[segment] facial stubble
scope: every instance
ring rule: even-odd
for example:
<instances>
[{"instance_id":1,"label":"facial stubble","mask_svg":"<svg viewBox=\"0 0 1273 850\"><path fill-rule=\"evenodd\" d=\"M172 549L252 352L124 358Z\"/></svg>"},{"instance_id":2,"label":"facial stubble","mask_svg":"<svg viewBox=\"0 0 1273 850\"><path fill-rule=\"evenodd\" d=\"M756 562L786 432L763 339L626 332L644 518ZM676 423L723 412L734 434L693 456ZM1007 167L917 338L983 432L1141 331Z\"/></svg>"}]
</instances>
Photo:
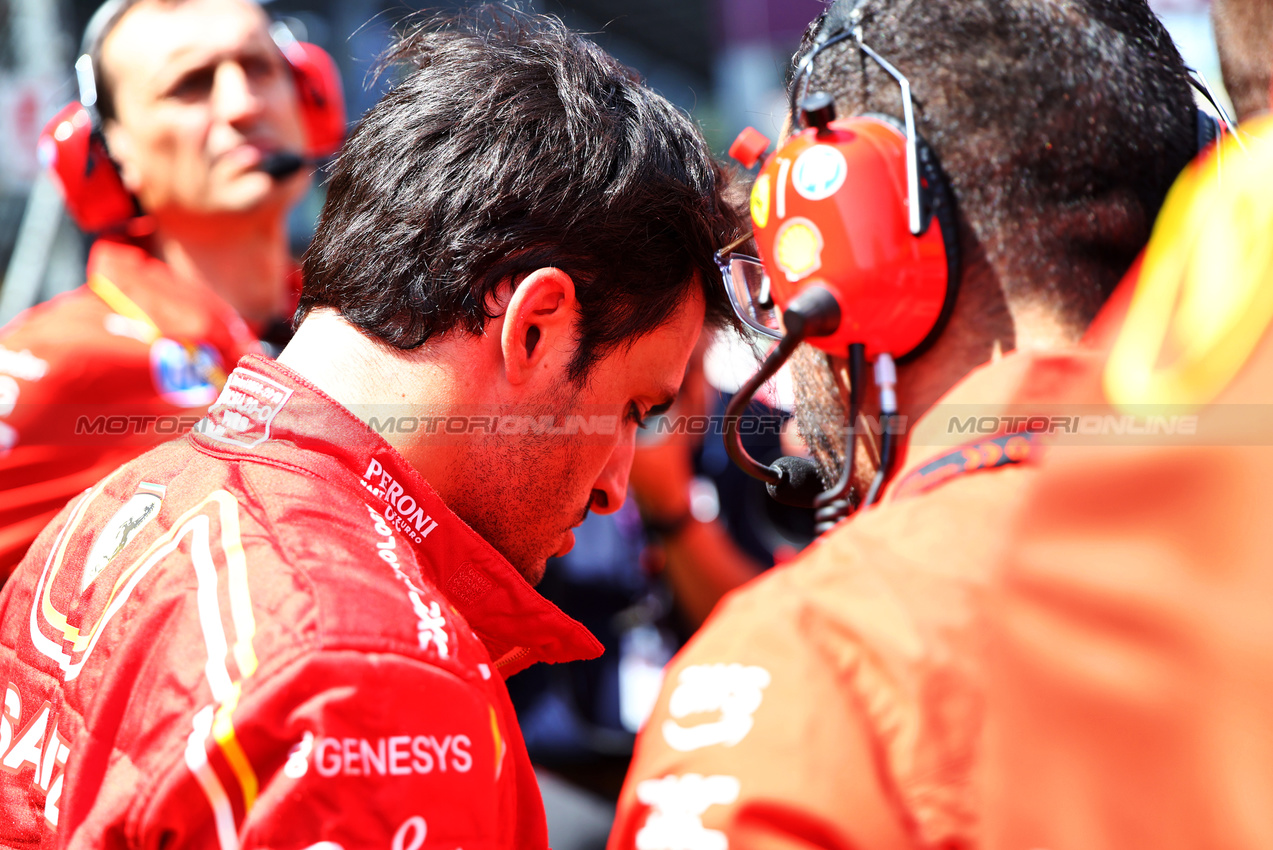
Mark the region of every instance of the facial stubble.
<instances>
[{"instance_id":1,"label":"facial stubble","mask_svg":"<svg viewBox=\"0 0 1273 850\"><path fill-rule=\"evenodd\" d=\"M553 555L566 533L586 517L591 499L575 514L564 514L562 501L573 499L578 489L571 477L572 471L580 471L578 437L528 433L515 436L483 435L477 457L475 481L480 481L480 496L474 499L465 521L503 555L533 587L543 578L547 558ZM547 416L557 422L564 413L574 410L577 394L567 390L562 399L504 412L505 416L529 417L536 422Z\"/></svg>"}]
</instances>

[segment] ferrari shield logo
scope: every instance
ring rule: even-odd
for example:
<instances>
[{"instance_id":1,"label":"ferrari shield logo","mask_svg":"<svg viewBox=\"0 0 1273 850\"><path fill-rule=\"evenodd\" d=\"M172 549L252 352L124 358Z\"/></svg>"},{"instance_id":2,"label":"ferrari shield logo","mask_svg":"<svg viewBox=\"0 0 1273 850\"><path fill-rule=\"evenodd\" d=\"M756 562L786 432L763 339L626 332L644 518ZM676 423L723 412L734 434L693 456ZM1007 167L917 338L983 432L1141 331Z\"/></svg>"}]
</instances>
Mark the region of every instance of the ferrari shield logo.
<instances>
[{"instance_id":1,"label":"ferrari shield logo","mask_svg":"<svg viewBox=\"0 0 1273 850\"><path fill-rule=\"evenodd\" d=\"M96 537L86 561L80 587L81 594L105 568L127 545L159 512L165 490L161 485L142 482L133 496L106 523Z\"/></svg>"}]
</instances>

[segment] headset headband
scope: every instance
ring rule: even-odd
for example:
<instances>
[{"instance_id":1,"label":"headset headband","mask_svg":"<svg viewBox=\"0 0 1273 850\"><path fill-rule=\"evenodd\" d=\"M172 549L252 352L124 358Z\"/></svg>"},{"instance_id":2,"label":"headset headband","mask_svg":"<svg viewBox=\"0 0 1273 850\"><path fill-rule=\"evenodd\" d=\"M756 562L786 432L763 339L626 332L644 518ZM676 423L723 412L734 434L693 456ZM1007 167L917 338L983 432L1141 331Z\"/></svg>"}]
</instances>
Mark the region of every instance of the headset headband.
<instances>
[{"instance_id":1,"label":"headset headband","mask_svg":"<svg viewBox=\"0 0 1273 850\"><path fill-rule=\"evenodd\" d=\"M1232 132L1235 123L1213 93L1203 73L1195 68L1186 66L1188 82L1212 107L1226 130Z\"/></svg>"},{"instance_id":2,"label":"headset headband","mask_svg":"<svg viewBox=\"0 0 1273 850\"><path fill-rule=\"evenodd\" d=\"M920 191L917 132L915 125L913 100L909 80L895 67L863 41L861 23L863 0L854 7L849 16L850 28L820 41L802 62L792 81L789 106L792 112L792 128L796 126L799 114L797 106L805 93L800 91L802 82L807 86L817 56L825 49L852 38L860 50L875 62L898 83L902 93L903 119L906 141L906 172L908 199L908 225L912 235L921 236L927 228Z\"/></svg>"},{"instance_id":3,"label":"headset headband","mask_svg":"<svg viewBox=\"0 0 1273 850\"><path fill-rule=\"evenodd\" d=\"M96 64L102 43L135 0L105 0L92 15L87 23L81 40L79 53L74 66L81 103L96 122L97 116L96 107L98 99L97 74Z\"/></svg>"}]
</instances>

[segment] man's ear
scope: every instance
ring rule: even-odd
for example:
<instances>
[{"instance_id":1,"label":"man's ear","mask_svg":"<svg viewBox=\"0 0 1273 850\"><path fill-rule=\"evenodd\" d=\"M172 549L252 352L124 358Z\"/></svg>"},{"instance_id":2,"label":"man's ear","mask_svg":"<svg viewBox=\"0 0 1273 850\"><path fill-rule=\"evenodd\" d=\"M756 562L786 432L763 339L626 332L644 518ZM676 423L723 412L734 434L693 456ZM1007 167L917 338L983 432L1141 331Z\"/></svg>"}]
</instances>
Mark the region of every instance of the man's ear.
<instances>
[{"instance_id":1,"label":"man's ear","mask_svg":"<svg viewBox=\"0 0 1273 850\"><path fill-rule=\"evenodd\" d=\"M140 187L140 176L135 166L134 148L130 134L116 120L106 121L102 128L102 133L111 158L118 168L124 188L135 195Z\"/></svg>"},{"instance_id":2,"label":"man's ear","mask_svg":"<svg viewBox=\"0 0 1273 850\"><path fill-rule=\"evenodd\" d=\"M516 283L506 308L501 333L501 345L506 374L510 383L517 385L526 381L541 367L572 358L576 343L574 332L579 309L574 283L569 274L557 268L542 268L530 273Z\"/></svg>"}]
</instances>

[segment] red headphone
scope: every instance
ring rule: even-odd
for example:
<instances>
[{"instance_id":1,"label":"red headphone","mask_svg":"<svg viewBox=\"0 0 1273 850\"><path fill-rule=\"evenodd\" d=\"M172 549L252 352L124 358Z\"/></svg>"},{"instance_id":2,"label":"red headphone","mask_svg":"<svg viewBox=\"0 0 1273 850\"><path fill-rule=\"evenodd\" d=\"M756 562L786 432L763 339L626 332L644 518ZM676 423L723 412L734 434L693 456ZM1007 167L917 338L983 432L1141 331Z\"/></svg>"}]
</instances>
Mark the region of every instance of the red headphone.
<instances>
[{"instance_id":1,"label":"red headphone","mask_svg":"<svg viewBox=\"0 0 1273 850\"><path fill-rule=\"evenodd\" d=\"M826 40L809 55L793 83L793 94L819 51L848 38L895 79L902 91L904 120L872 113L836 121L832 96L818 91L804 99L792 119L801 118L806 127L763 163L750 195L753 230L774 309L764 322L752 322L758 311L745 305L745 289L731 280L730 293L745 322L776 339L777 318L801 292L815 285L827 290L839 305L840 320L832 332L806 340L824 351L843 356L852 343L864 344L866 361L874 361L883 353L899 359L919 353L938 336L953 307L959 276L958 243L952 192L933 152L915 130L909 81L863 41L855 28ZM1200 151L1230 123L1204 82L1189 79L1221 115L1221 121L1195 108ZM730 148L730 155L749 169L760 160L770 141L753 129L747 127Z\"/></svg>"},{"instance_id":2,"label":"red headphone","mask_svg":"<svg viewBox=\"0 0 1273 850\"><path fill-rule=\"evenodd\" d=\"M76 63L82 101L68 104L47 123L39 138L39 157L61 190L67 209L79 227L89 233L118 229L140 213L134 198L126 189L108 151L95 115L96 92L90 56L85 52ZM321 159L336 154L345 134L346 117L340 78L334 59L318 46L296 40L284 25L276 23L270 31L293 73L306 140L305 158Z\"/></svg>"},{"instance_id":3,"label":"red headphone","mask_svg":"<svg viewBox=\"0 0 1273 850\"><path fill-rule=\"evenodd\" d=\"M772 300L781 312L808 286L822 285L839 303L841 319L834 332L807 341L830 353L844 355L851 343L863 343L869 362L884 353L899 357L914 353L935 335L952 305L957 282L957 248L951 204L945 199L935 205L930 198L948 191L931 154L918 138L920 232L913 232L907 183L907 138L887 116L870 115L829 121L829 96L826 104L811 121L815 126L796 135L766 161L753 187L751 207L755 240L772 288Z\"/></svg>"},{"instance_id":4,"label":"red headphone","mask_svg":"<svg viewBox=\"0 0 1273 850\"><path fill-rule=\"evenodd\" d=\"M825 351L844 356L852 343L863 344L868 362L885 353L900 358L919 352L936 337L953 306L958 280L958 247L953 198L933 152L915 131L908 82L883 59L878 60L903 86L904 121L875 113L836 120L832 96L818 91L802 100L799 112L806 127L765 160L750 195L753 232L778 316L802 292L814 285L827 290L839 305L839 320L832 332L806 340ZM729 153L746 167L754 165L770 142L750 127L737 138Z\"/></svg>"},{"instance_id":5,"label":"red headphone","mask_svg":"<svg viewBox=\"0 0 1273 850\"><path fill-rule=\"evenodd\" d=\"M760 259L717 256L727 290L741 319L754 329L780 341L759 370L738 392L727 409L725 446L732 459L746 473L767 483L770 494L781 502L815 507L820 533L851 511L856 429L867 362L874 362L882 422L891 423L897 412L895 360L915 355L937 338L953 308L959 279L958 241L953 196L935 155L916 131L909 80L861 40L858 6L848 27L821 41L798 69L791 88L793 127L798 118L806 126L764 162L750 194L753 232ZM838 482L824 493L811 460L783 457L769 467L759 463L743 448L736 423L756 389L777 371L802 341L848 360L850 376L846 461ZM874 113L836 121L833 97L818 91L797 102L801 85L819 52L849 38L896 81L902 92L903 120ZM897 440L891 426L882 433L879 468L869 489L857 502L868 506L876 500L889 473ZM730 154L748 169L760 160L770 141L749 127L733 144Z\"/></svg>"}]
</instances>

